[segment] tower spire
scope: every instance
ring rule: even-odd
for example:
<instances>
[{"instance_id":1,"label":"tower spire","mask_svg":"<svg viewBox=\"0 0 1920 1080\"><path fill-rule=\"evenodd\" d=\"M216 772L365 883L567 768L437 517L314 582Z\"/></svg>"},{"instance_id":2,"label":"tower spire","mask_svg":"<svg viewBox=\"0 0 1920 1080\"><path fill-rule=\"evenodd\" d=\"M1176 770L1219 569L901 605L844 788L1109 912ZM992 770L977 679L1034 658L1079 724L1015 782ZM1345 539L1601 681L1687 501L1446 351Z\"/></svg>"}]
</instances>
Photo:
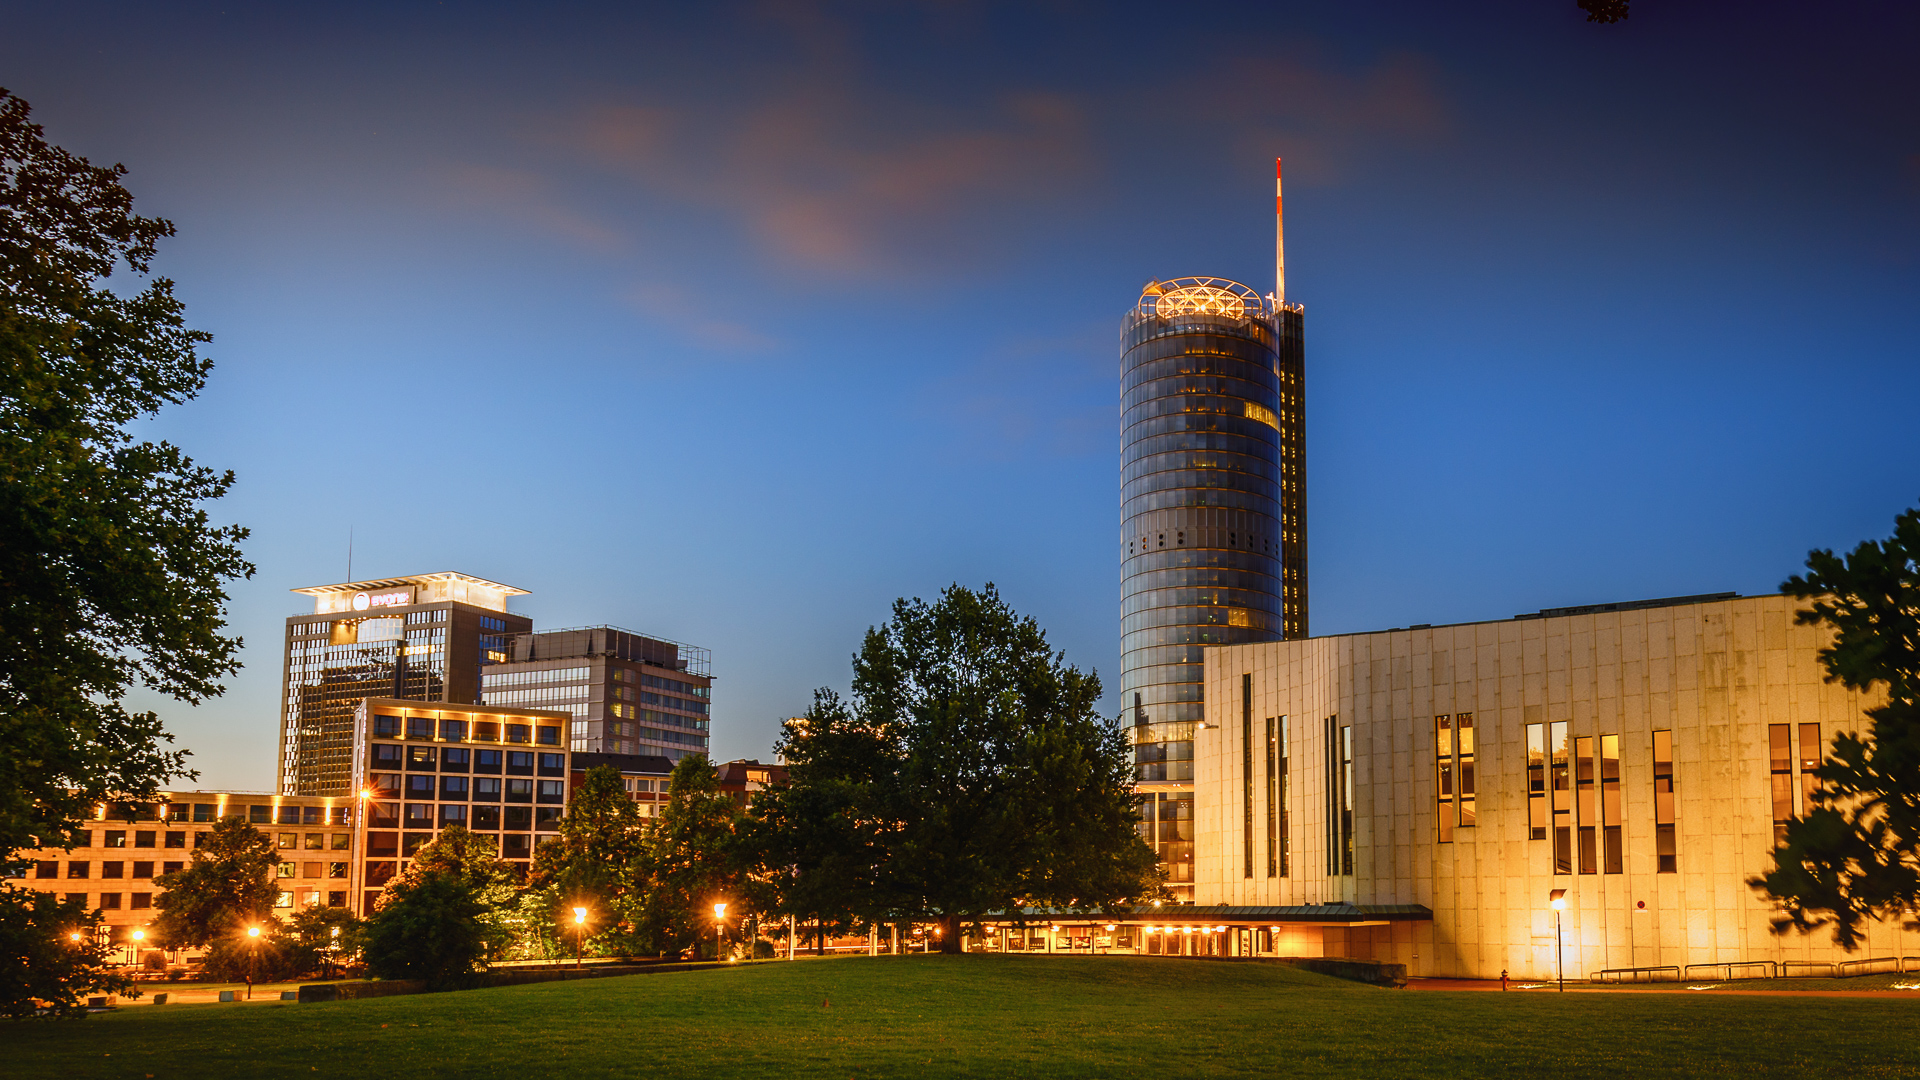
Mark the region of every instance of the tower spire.
<instances>
[{"instance_id":1,"label":"tower spire","mask_svg":"<svg viewBox=\"0 0 1920 1080\"><path fill-rule=\"evenodd\" d=\"M1283 205L1282 158L1276 158L1276 288L1275 292L1276 306L1284 305L1286 297L1286 289L1284 255L1284 222Z\"/></svg>"}]
</instances>

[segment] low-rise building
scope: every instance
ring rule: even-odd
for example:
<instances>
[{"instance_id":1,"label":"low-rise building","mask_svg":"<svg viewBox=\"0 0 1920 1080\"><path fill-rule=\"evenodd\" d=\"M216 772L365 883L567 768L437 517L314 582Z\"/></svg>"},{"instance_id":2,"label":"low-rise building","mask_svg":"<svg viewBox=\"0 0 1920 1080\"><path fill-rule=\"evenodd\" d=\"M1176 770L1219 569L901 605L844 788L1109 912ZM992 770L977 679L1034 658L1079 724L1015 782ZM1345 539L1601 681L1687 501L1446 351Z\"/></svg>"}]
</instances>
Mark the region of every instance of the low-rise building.
<instances>
[{"instance_id":1,"label":"low-rise building","mask_svg":"<svg viewBox=\"0 0 1920 1080\"><path fill-rule=\"evenodd\" d=\"M71 897L102 912L110 944L131 949L134 931L146 931L155 914L156 898L162 890L153 879L184 868L217 821L233 816L248 822L272 839L282 860L278 867L276 913L285 916L315 907L345 907L351 902L360 881L358 806L353 798L277 795L261 791L164 791L153 801L103 804L76 834L73 849L49 848L21 854L32 861L18 885Z\"/></svg>"}]
</instances>

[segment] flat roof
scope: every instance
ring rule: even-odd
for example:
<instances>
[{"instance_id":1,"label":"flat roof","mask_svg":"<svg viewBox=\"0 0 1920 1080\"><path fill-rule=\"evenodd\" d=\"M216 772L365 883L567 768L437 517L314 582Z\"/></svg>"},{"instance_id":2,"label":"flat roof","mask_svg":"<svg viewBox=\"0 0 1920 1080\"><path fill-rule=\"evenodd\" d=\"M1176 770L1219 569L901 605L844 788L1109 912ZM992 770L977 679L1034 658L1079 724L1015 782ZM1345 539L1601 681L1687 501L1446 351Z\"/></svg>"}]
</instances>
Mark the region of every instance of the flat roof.
<instances>
[{"instance_id":1,"label":"flat roof","mask_svg":"<svg viewBox=\"0 0 1920 1080\"><path fill-rule=\"evenodd\" d=\"M296 593L316 596L343 593L372 591L445 581L455 581L471 585L478 585L498 591L509 596L530 595L529 591L462 573L449 571L384 579L377 579L292 589Z\"/></svg>"}]
</instances>

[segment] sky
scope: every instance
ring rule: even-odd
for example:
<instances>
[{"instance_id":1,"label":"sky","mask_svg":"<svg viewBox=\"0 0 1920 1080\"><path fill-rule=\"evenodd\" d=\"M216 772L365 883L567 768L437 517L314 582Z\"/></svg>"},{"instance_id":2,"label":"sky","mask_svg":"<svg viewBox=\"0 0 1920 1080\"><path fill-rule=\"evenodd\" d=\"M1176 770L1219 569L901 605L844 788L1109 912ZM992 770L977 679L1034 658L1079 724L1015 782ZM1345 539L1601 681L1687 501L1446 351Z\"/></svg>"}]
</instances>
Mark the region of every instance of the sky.
<instances>
[{"instance_id":1,"label":"sky","mask_svg":"<svg viewBox=\"0 0 1920 1080\"><path fill-rule=\"evenodd\" d=\"M255 575L228 590L246 665L221 697L193 706L147 695L211 788L272 786L283 619L307 608L289 589L350 579L378 577L454 569L531 590L513 606L545 628L608 623L712 650L715 756L762 756L819 685L846 689L851 654L896 598L991 582L1119 702L1118 322L1148 280L1205 273L1272 288L1270 159L1288 161L1288 296L1306 307L1308 522L1313 634L1502 618L1547 607L1719 591L1770 593L1816 548L1854 546L1920 500L1920 9L1888 3L1649 3L1608 27L1563 2L1139 5L1113 3L54 5L0 2L0 85L29 100L49 140L101 163L124 162L138 211L174 221L155 268L173 279L217 366L202 395L141 425L239 480L212 516L248 526Z\"/></svg>"}]
</instances>

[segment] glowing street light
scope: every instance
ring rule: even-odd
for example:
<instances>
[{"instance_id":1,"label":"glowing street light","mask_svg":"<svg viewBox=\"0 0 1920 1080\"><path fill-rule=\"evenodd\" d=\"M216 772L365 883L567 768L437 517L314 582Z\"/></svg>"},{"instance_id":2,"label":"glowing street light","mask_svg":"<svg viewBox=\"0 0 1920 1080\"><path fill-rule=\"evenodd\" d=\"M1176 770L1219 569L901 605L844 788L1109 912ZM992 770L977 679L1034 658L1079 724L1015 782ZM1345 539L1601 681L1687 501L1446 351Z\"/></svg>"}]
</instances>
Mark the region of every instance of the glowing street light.
<instances>
[{"instance_id":1,"label":"glowing street light","mask_svg":"<svg viewBox=\"0 0 1920 1080\"><path fill-rule=\"evenodd\" d=\"M259 926L249 926L246 931L250 944L250 957L246 998L250 1000L257 969L258 947L258 940L261 934Z\"/></svg>"},{"instance_id":2,"label":"glowing street light","mask_svg":"<svg viewBox=\"0 0 1920 1080\"><path fill-rule=\"evenodd\" d=\"M573 909L576 937L576 970L580 969L582 965L582 954L584 930L588 909L584 907L577 906Z\"/></svg>"},{"instance_id":3,"label":"glowing street light","mask_svg":"<svg viewBox=\"0 0 1920 1080\"><path fill-rule=\"evenodd\" d=\"M724 932L724 922L727 906L726 902L716 902L713 906L714 917L716 924L716 960L722 960Z\"/></svg>"},{"instance_id":4,"label":"glowing street light","mask_svg":"<svg viewBox=\"0 0 1920 1080\"><path fill-rule=\"evenodd\" d=\"M1564 961L1561 928L1561 912L1566 908L1565 889L1553 889L1550 895L1550 906L1555 914L1556 940L1556 962L1559 988L1559 992L1564 992Z\"/></svg>"}]
</instances>

